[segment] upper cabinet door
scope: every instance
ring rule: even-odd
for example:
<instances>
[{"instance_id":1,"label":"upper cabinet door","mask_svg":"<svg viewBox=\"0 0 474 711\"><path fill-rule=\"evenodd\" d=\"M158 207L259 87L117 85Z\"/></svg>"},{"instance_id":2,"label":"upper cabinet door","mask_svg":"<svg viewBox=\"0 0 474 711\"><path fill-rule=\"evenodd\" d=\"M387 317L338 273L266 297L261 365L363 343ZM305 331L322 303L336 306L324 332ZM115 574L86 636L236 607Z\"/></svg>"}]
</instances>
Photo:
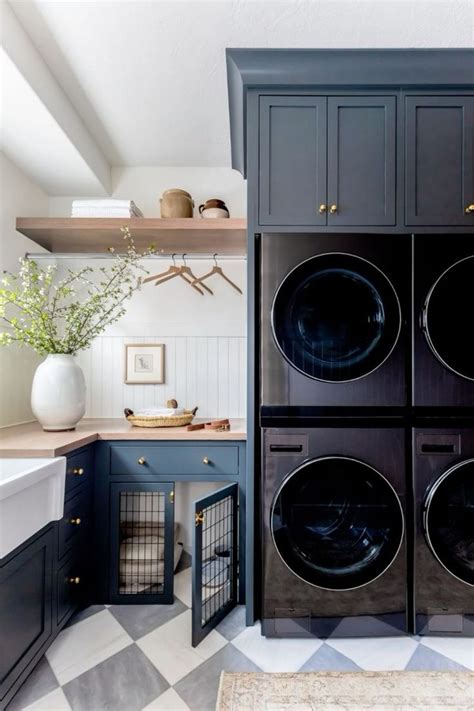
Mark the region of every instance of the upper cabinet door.
<instances>
[{"instance_id":1,"label":"upper cabinet door","mask_svg":"<svg viewBox=\"0 0 474 711\"><path fill-rule=\"evenodd\" d=\"M259 222L263 225L326 225L326 113L327 97L291 96L262 96L260 100L260 151L259 174Z\"/></svg>"},{"instance_id":2,"label":"upper cabinet door","mask_svg":"<svg viewBox=\"0 0 474 711\"><path fill-rule=\"evenodd\" d=\"M406 98L406 224L429 226L465 226L474 225L474 97L413 96Z\"/></svg>"},{"instance_id":3,"label":"upper cabinet door","mask_svg":"<svg viewBox=\"0 0 474 711\"><path fill-rule=\"evenodd\" d=\"M345 96L347 97L328 97L328 224L333 226L394 225L396 220L396 96Z\"/></svg>"}]
</instances>

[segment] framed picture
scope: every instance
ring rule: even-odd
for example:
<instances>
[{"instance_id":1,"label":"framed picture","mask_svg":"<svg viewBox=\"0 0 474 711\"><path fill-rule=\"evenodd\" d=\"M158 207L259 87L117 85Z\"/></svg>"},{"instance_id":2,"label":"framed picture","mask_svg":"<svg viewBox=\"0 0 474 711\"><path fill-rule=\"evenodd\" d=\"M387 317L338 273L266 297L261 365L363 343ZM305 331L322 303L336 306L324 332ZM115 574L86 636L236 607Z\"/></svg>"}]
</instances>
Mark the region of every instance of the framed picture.
<instances>
[{"instance_id":1,"label":"framed picture","mask_svg":"<svg viewBox=\"0 0 474 711\"><path fill-rule=\"evenodd\" d=\"M125 384L160 384L164 383L164 344L125 344Z\"/></svg>"}]
</instances>

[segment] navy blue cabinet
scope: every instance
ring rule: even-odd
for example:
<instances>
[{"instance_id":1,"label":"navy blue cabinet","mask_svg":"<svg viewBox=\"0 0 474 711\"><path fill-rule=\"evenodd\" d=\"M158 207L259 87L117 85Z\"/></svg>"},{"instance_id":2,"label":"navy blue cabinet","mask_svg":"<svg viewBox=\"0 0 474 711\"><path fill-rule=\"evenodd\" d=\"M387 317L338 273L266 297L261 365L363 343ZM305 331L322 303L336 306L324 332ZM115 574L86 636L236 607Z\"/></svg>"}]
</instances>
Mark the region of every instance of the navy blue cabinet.
<instances>
[{"instance_id":1,"label":"navy blue cabinet","mask_svg":"<svg viewBox=\"0 0 474 711\"><path fill-rule=\"evenodd\" d=\"M326 169L327 133L327 98L320 96L261 96L260 102L259 212L261 225L326 225L325 209L320 213L319 206L327 203Z\"/></svg>"},{"instance_id":2,"label":"navy blue cabinet","mask_svg":"<svg viewBox=\"0 0 474 711\"><path fill-rule=\"evenodd\" d=\"M406 104L406 224L416 226L474 226L474 96L407 96Z\"/></svg>"},{"instance_id":3,"label":"navy blue cabinet","mask_svg":"<svg viewBox=\"0 0 474 711\"><path fill-rule=\"evenodd\" d=\"M75 610L82 604L86 603L91 593L91 555L90 542L92 503L93 447L88 447L68 456L66 471L66 491L63 519L53 522L36 534L0 562L0 708L7 704Z\"/></svg>"},{"instance_id":4,"label":"navy blue cabinet","mask_svg":"<svg viewBox=\"0 0 474 711\"><path fill-rule=\"evenodd\" d=\"M39 535L19 548L0 562L0 701L6 697L13 685L21 683L53 634L52 603L53 582L54 528L50 526Z\"/></svg>"},{"instance_id":5,"label":"navy blue cabinet","mask_svg":"<svg viewBox=\"0 0 474 711\"><path fill-rule=\"evenodd\" d=\"M320 226L375 226L396 225L396 96L267 96L259 98L259 221L261 225Z\"/></svg>"},{"instance_id":6,"label":"navy blue cabinet","mask_svg":"<svg viewBox=\"0 0 474 711\"><path fill-rule=\"evenodd\" d=\"M239 601L243 602L253 583L252 577L246 580L246 489L245 442L224 441L192 442L147 441L139 442L97 442L94 511L95 590L97 602L126 604L149 603L169 603L173 601L173 572L177 542L174 535L174 482L210 481L238 483L239 501Z\"/></svg>"}]
</instances>

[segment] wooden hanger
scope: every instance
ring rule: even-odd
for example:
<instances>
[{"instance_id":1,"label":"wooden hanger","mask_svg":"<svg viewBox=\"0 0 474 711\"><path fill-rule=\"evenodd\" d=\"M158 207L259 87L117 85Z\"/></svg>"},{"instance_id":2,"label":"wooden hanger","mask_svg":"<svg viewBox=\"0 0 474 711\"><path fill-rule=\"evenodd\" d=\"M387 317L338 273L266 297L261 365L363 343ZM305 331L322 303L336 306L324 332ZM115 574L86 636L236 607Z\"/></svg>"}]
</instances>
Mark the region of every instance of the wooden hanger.
<instances>
[{"instance_id":1,"label":"wooden hanger","mask_svg":"<svg viewBox=\"0 0 474 711\"><path fill-rule=\"evenodd\" d=\"M178 267L175 262L175 254L172 254L172 258L173 264L165 271L148 277L143 279L142 283L146 283L151 281L155 281L155 286L160 285L176 277L180 276L188 284L193 287L196 291L202 295L205 295L201 288L193 283L195 276L191 270L186 264L183 253L184 265ZM204 283L201 287L211 294L213 293Z\"/></svg>"},{"instance_id":2,"label":"wooden hanger","mask_svg":"<svg viewBox=\"0 0 474 711\"><path fill-rule=\"evenodd\" d=\"M181 269L181 276L194 288L200 291L199 287L196 284L196 282L200 282L187 264L185 259L186 253L183 253L182 258L184 263ZM213 295L213 291L208 287L204 284L199 284L202 288L206 290L209 294ZM190 279L187 278L189 275Z\"/></svg>"},{"instance_id":3,"label":"wooden hanger","mask_svg":"<svg viewBox=\"0 0 474 711\"><path fill-rule=\"evenodd\" d=\"M204 288L205 288L205 284L202 282L215 274L219 275L236 290L241 294L244 292L223 272L222 268L218 265L216 257L218 256L216 252L213 257L215 264L209 272L205 274L201 277L193 281L192 285L196 285L198 284Z\"/></svg>"},{"instance_id":4,"label":"wooden hanger","mask_svg":"<svg viewBox=\"0 0 474 711\"><path fill-rule=\"evenodd\" d=\"M173 264L165 271L155 275L149 276L142 280L142 283L145 283L158 280L167 281L172 278L179 275L181 271L181 267L176 266L175 259L175 254L172 254L172 260Z\"/></svg>"}]
</instances>

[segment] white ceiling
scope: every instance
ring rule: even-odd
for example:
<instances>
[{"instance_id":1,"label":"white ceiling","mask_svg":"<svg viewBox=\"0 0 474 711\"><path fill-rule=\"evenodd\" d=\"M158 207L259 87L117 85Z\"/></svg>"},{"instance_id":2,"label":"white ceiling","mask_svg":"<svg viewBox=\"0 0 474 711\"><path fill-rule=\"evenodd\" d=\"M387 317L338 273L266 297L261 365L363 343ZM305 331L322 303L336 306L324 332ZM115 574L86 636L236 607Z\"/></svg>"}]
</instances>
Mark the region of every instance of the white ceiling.
<instances>
[{"instance_id":1,"label":"white ceiling","mask_svg":"<svg viewBox=\"0 0 474 711\"><path fill-rule=\"evenodd\" d=\"M472 0L423 1L381 0L326 0L322 2L307 0L268 1L264 0L168 1L119 1L113 0L77 1L9 0L15 13L85 124L96 143L111 165L230 166L225 59L225 47L306 47L473 46Z\"/></svg>"}]
</instances>

